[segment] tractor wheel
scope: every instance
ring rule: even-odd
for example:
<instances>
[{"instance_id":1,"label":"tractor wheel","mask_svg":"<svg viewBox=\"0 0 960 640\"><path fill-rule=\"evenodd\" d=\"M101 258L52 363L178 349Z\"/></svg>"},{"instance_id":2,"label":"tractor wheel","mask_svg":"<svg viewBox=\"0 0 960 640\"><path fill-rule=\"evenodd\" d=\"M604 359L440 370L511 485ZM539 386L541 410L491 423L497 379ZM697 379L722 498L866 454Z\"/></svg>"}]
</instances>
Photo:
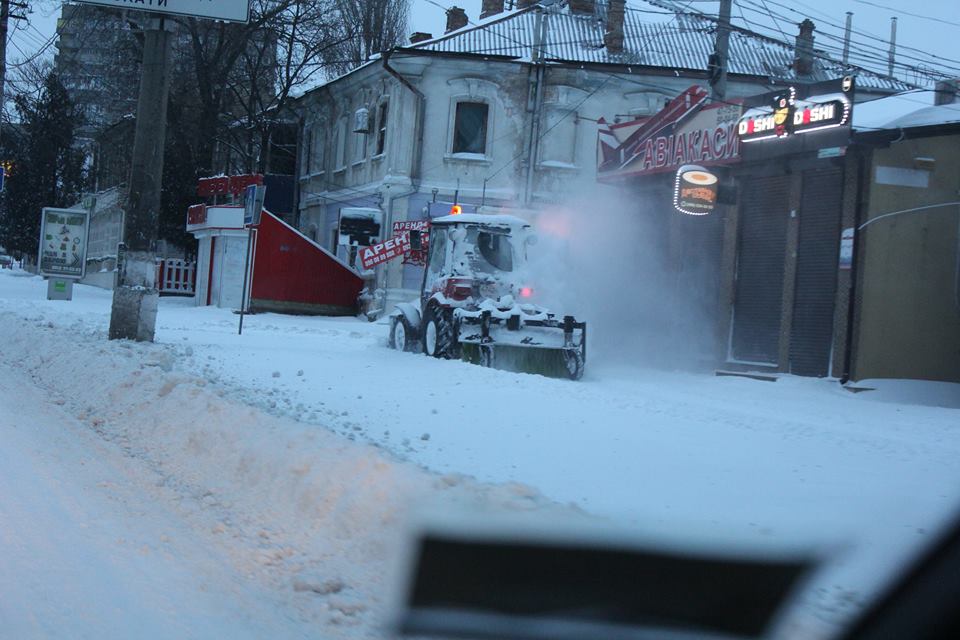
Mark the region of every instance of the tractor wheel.
<instances>
[{"instance_id":1,"label":"tractor wheel","mask_svg":"<svg viewBox=\"0 0 960 640\"><path fill-rule=\"evenodd\" d=\"M415 340L415 335L405 317L400 316L391 318L389 338L389 346L394 349L401 351L412 351Z\"/></svg>"},{"instance_id":2,"label":"tractor wheel","mask_svg":"<svg viewBox=\"0 0 960 640\"><path fill-rule=\"evenodd\" d=\"M432 357L449 359L455 357L457 348L451 309L441 309L435 305L430 305L424 314L423 323L422 347L425 354Z\"/></svg>"},{"instance_id":3,"label":"tractor wheel","mask_svg":"<svg viewBox=\"0 0 960 640\"><path fill-rule=\"evenodd\" d=\"M494 352L492 347L487 345L479 345L479 363L482 367L491 368L494 366Z\"/></svg>"},{"instance_id":4,"label":"tractor wheel","mask_svg":"<svg viewBox=\"0 0 960 640\"><path fill-rule=\"evenodd\" d=\"M572 380L578 380L582 378L585 366L582 350L578 348L563 349L563 359L568 376Z\"/></svg>"}]
</instances>

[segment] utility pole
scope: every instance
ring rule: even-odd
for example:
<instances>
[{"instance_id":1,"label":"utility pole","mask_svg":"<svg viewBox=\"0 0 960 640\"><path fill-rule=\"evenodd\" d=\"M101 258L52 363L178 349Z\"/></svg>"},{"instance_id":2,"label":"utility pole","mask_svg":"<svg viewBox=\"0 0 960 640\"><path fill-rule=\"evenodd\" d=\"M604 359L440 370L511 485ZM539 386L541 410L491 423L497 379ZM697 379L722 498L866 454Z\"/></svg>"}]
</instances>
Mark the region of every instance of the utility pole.
<instances>
[{"instance_id":1,"label":"utility pole","mask_svg":"<svg viewBox=\"0 0 960 640\"><path fill-rule=\"evenodd\" d=\"M894 75L895 55L896 45L897 17L891 17L891 27L890 44L888 62L888 75L892 78Z\"/></svg>"},{"instance_id":2,"label":"utility pole","mask_svg":"<svg viewBox=\"0 0 960 640\"><path fill-rule=\"evenodd\" d=\"M847 10L846 15L846 20L844 38L843 52L842 61L845 67L849 62L849 54L852 25L852 21L853 13Z\"/></svg>"},{"instance_id":3,"label":"utility pole","mask_svg":"<svg viewBox=\"0 0 960 640\"><path fill-rule=\"evenodd\" d=\"M729 42L731 21L732 0L720 0L719 19L714 53L710 62L710 76L713 100L718 102L726 98Z\"/></svg>"},{"instance_id":4,"label":"utility pole","mask_svg":"<svg viewBox=\"0 0 960 640\"><path fill-rule=\"evenodd\" d=\"M154 339L159 292L156 285L155 253L160 205L169 82L171 41L175 22L158 14L149 14L145 19L143 57L135 129L132 164L125 210L123 235L126 253L114 292L109 333L109 339L130 339L149 342Z\"/></svg>"}]
</instances>

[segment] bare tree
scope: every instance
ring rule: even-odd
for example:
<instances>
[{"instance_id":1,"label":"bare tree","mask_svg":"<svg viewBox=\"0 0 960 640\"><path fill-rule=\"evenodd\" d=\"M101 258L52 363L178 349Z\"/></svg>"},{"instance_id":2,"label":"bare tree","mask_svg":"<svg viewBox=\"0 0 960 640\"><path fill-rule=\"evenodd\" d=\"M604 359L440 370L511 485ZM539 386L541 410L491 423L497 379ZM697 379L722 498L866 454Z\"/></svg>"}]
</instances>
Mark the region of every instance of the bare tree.
<instances>
[{"instance_id":1,"label":"bare tree","mask_svg":"<svg viewBox=\"0 0 960 640\"><path fill-rule=\"evenodd\" d=\"M409 7L409 0L336 0L336 6L345 40L343 44L330 51L327 56L330 70L336 75L340 75L370 60L374 55L387 50L403 42L406 33Z\"/></svg>"}]
</instances>

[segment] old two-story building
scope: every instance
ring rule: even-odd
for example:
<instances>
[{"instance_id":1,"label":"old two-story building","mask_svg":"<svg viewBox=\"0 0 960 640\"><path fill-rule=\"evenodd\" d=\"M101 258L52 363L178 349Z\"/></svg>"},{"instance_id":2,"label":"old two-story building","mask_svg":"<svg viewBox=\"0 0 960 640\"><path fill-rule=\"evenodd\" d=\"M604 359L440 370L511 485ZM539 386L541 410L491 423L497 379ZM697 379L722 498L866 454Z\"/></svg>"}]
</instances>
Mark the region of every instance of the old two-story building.
<instances>
[{"instance_id":1,"label":"old two-story building","mask_svg":"<svg viewBox=\"0 0 960 640\"><path fill-rule=\"evenodd\" d=\"M348 260L351 252L338 228L341 215L355 211L376 219L385 237L396 221L423 219L448 212L453 201L469 210L502 211L533 219L552 208L609 189L597 183L596 124L603 117L611 124L653 114L694 83L709 83L708 60L713 44L716 22L704 16L666 12L659 5L646 12L628 9L623 1L517 2L517 9L506 11L502 0L486 0L479 21L473 22L456 6L448 11L447 33L438 38L415 33L409 45L394 50L302 96L297 106L303 120L298 171L298 228L323 246ZM809 67L798 67L795 47L737 29L731 34L728 98L764 92L781 77L818 79L838 74L824 58L811 55ZM421 266L390 262L377 276L377 285L387 290L387 304L413 297L423 275ZM861 85L866 91L891 92L891 84L866 73Z\"/></svg>"}]
</instances>

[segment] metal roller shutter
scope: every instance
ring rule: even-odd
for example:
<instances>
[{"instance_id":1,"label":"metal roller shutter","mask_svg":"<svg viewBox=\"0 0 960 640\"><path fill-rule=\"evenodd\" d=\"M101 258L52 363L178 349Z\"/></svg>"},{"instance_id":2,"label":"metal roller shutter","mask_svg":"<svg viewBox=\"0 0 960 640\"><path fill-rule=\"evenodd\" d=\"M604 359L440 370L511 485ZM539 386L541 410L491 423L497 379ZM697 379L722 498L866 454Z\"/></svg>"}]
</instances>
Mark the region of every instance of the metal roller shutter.
<instances>
[{"instance_id":1,"label":"metal roller shutter","mask_svg":"<svg viewBox=\"0 0 960 640\"><path fill-rule=\"evenodd\" d=\"M762 177L746 181L742 190L733 328L731 339L731 358L740 362L778 364L784 270L784 259L789 206L790 176Z\"/></svg>"},{"instance_id":2,"label":"metal roller shutter","mask_svg":"<svg viewBox=\"0 0 960 640\"><path fill-rule=\"evenodd\" d=\"M828 375L833 336L834 304L836 295L843 172L838 168L804 172L799 219L799 239L793 315L790 348L790 371L798 375L822 377Z\"/></svg>"}]
</instances>

